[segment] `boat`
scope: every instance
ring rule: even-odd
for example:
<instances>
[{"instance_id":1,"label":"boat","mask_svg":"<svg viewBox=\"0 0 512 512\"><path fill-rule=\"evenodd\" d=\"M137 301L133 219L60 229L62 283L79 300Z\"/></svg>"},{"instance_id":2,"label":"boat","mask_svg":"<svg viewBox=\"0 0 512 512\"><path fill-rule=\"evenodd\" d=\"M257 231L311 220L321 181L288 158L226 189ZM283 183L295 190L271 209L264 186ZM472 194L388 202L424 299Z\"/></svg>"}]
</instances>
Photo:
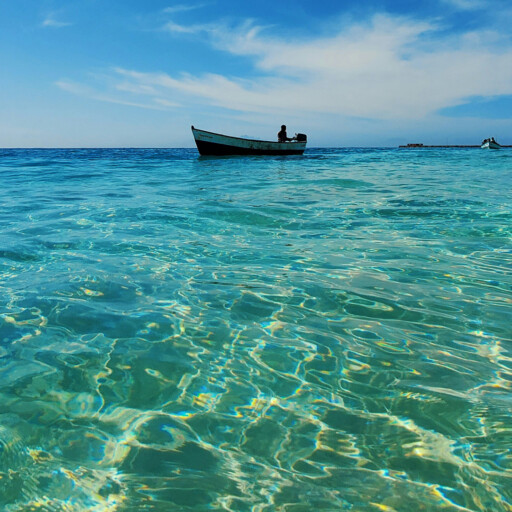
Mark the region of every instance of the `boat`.
<instances>
[{"instance_id":1,"label":"boat","mask_svg":"<svg viewBox=\"0 0 512 512\"><path fill-rule=\"evenodd\" d=\"M193 126L191 128L200 155L298 155L302 155L306 149L307 137L305 134L296 134L295 140L288 142L283 142L265 141L236 137L224 135L198 129Z\"/></svg>"},{"instance_id":2,"label":"boat","mask_svg":"<svg viewBox=\"0 0 512 512\"><path fill-rule=\"evenodd\" d=\"M483 149L500 149L501 145L495 141L494 137L488 139L484 139L481 145L482 150Z\"/></svg>"}]
</instances>

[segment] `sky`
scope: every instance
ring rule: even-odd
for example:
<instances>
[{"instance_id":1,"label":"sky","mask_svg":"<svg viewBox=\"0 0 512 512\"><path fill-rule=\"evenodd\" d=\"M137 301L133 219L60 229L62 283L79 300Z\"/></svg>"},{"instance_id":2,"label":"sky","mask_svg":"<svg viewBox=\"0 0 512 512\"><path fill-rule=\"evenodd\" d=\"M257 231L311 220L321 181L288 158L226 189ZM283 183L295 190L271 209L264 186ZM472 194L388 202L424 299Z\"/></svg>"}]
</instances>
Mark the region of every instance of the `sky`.
<instances>
[{"instance_id":1,"label":"sky","mask_svg":"<svg viewBox=\"0 0 512 512\"><path fill-rule=\"evenodd\" d=\"M440 144L479 144L483 138L493 136L504 145L512 142L512 0L357 0L260 0L253 2L234 0L161 1L155 0L0 0L0 147L194 147L190 126L225 134L274 140L281 124L287 124L288 134L307 133L309 147L390 146L409 143Z\"/></svg>"}]
</instances>

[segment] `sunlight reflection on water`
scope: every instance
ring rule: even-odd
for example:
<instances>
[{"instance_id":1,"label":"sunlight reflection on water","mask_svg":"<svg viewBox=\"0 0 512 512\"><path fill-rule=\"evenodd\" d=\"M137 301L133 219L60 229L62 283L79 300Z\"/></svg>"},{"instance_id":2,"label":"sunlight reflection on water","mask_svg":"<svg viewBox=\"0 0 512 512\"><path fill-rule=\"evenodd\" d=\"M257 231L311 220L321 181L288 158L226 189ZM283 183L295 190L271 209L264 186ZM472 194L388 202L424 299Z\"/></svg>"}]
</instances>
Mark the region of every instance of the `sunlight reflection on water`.
<instances>
[{"instance_id":1,"label":"sunlight reflection on water","mask_svg":"<svg viewBox=\"0 0 512 512\"><path fill-rule=\"evenodd\" d=\"M189 150L4 150L0 162L2 181L0 215L2 221L0 341L0 504L7 511L103 511L222 510L243 511L379 510L386 511L434 510L511 511L511 332L508 318L512 302L510 172L503 157L475 151L339 150L309 150L303 158L199 158Z\"/></svg>"}]
</instances>

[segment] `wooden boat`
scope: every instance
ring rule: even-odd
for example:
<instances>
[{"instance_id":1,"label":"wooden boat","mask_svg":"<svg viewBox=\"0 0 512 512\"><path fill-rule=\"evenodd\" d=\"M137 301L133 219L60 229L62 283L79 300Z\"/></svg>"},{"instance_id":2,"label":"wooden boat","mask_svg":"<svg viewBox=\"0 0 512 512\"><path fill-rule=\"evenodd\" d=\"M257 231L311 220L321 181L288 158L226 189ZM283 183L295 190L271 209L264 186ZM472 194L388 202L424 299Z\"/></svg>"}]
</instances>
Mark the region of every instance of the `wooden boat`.
<instances>
[{"instance_id":1,"label":"wooden boat","mask_svg":"<svg viewBox=\"0 0 512 512\"><path fill-rule=\"evenodd\" d=\"M483 149L500 149L501 147L502 146L493 139L495 138L489 138L491 139L486 139L482 142L481 147Z\"/></svg>"},{"instance_id":2,"label":"wooden boat","mask_svg":"<svg viewBox=\"0 0 512 512\"><path fill-rule=\"evenodd\" d=\"M297 141L283 142L264 141L235 137L215 133L197 129L193 125L191 128L198 150L201 155L302 155L306 148L307 140L306 134L297 134Z\"/></svg>"}]
</instances>

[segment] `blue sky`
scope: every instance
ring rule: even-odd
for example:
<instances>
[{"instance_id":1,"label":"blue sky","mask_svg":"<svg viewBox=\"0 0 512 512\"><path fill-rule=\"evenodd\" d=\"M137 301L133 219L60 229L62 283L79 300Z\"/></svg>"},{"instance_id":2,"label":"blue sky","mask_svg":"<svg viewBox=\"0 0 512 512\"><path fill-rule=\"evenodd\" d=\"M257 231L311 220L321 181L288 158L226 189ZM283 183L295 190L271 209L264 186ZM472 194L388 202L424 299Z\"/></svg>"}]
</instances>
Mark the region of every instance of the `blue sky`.
<instances>
[{"instance_id":1,"label":"blue sky","mask_svg":"<svg viewBox=\"0 0 512 512\"><path fill-rule=\"evenodd\" d=\"M508 0L407 0L361 0L357 2L321 0L293 0L246 2L230 0L167 1L103 0L0 0L0 147L193 147L190 125L231 135L274 139L281 123L287 124L289 133L307 132L311 146L394 146L406 142L474 144L491 135L504 144L512 144L512 2Z\"/></svg>"}]
</instances>

